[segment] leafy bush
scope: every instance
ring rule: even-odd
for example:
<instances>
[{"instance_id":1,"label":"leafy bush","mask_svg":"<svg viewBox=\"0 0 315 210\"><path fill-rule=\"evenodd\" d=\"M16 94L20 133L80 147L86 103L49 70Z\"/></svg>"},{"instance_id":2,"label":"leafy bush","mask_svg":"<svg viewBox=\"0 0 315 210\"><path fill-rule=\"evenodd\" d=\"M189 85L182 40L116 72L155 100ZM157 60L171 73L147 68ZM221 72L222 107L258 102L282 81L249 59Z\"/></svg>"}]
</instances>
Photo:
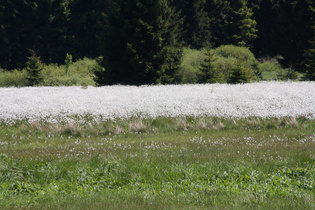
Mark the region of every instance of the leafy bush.
<instances>
[{"instance_id":1,"label":"leafy bush","mask_svg":"<svg viewBox=\"0 0 315 210\"><path fill-rule=\"evenodd\" d=\"M239 77L240 81L247 82L255 81L259 80L260 73L258 67L258 62L252 52L248 48L235 46L231 45L224 45L213 50L217 58L214 62L215 66L222 71L226 82L230 82L234 83L238 80L237 77Z\"/></svg>"},{"instance_id":2,"label":"leafy bush","mask_svg":"<svg viewBox=\"0 0 315 210\"><path fill-rule=\"evenodd\" d=\"M235 46L231 45L225 45L219 47L215 49L206 50L204 49L200 50L196 50L187 48L184 49L183 58L181 66L181 70L177 75L179 83L195 83L199 82L218 83L227 83L235 80L236 74L241 74L247 78L241 80L245 82L259 81L261 78L261 74L259 66L259 62L248 48ZM213 72L207 72L206 68L207 69ZM237 70L244 71L237 73ZM211 68L208 68L210 64ZM214 75L215 78L211 77ZM235 78L230 78L233 76ZM211 55L211 58L208 56Z\"/></svg>"},{"instance_id":3,"label":"leafy bush","mask_svg":"<svg viewBox=\"0 0 315 210\"><path fill-rule=\"evenodd\" d=\"M205 56L203 51L202 50L198 50L186 48L184 48L180 72L176 76L179 83L188 84L197 83L199 79L198 76L200 73L200 68Z\"/></svg>"},{"instance_id":4,"label":"leafy bush","mask_svg":"<svg viewBox=\"0 0 315 210\"><path fill-rule=\"evenodd\" d=\"M257 61L255 57L251 51L248 48L244 47L240 47L232 45L224 45L214 49L214 50L216 54L218 57L229 58L234 58L238 60L240 62L245 64L246 65L250 66L256 63Z\"/></svg>"},{"instance_id":5,"label":"leafy bush","mask_svg":"<svg viewBox=\"0 0 315 210\"><path fill-rule=\"evenodd\" d=\"M3 87L13 87L11 86L20 87L29 85L48 86L95 86L96 82L94 81L95 75L94 73L96 69L100 68L98 63L95 59L84 58L73 63L69 62L68 64L59 66L55 64L51 64L47 65L39 63L36 59L29 63L29 67L25 69L19 70L8 71L4 70L0 71L0 86Z\"/></svg>"},{"instance_id":6,"label":"leafy bush","mask_svg":"<svg viewBox=\"0 0 315 210\"><path fill-rule=\"evenodd\" d=\"M22 71L16 69L12 71L10 71L0 70L0 87L22 87L27 85L28 83L27 79L27 74L28 74L26 70L22 70Z\"/></svg>"},{"instance_id":7,"label":"leafy bush","mask_svg":"<svg viewBox=\"0 0 315 210\"><path fill-rule=\"evenodd\" d=\"M98 64L95 60L85 58L81 60L79 60L71 64L59 66L53 64L46 66L46 67L43 71L43 75L44 79L43 83L40 85L47 86L70 86L81 85L86 86L90 85L91 86L95 86L93 70Z\"/></svg>"},{"instance_id":8,"label":"leafy bush","mask_svg":"<svg viewBox=\"0 0 315 210\"><path fill-rule=\"evenodd\" d=\"M261 71L262 75L262 80L270 81L272 80L276 80L281 79L278 76L280 72L284 71L278 63L274 63L267 61L264 62L259 64L259 70Z\"/></svg>"},{"instance_id":9,"label":"leafy bush","mask_svg":"<svg viewBox=\"0 0 315 210\"><path fill-rule=\"evenodd\" d=\"M262 75L262 80L270 81L271 80L289 80L287 79L293 80L297 80L301 78L303 76L302 75L294 70L289 68L287 69L282 68L278 62L273 58L269 58L271 59L267 59L263 62L259 64L258 68Z\"/></svg>"},{"instance_id":10,"label":"leafy bush","mask_svg":"<svg viewBox=\"0 0 315 210\"><path fill-rule=\"evenodd\" d=\"M43 81L40 85L47 86L75 86L79 85L86 86L95 86L94 75L93 70L99 65L96 61L92 59L84 58L73 63L65 65L59 66L52 64L45 67L42 73Z\"/></svg>"},{"instance_id":11,"label":"leafy bush","mask_svg":"<svg viewBox=\"0 0 315 210\"><path fill-rule=\"evenodd\" d=\"M217 83L228 83L230 82L235 83L242 82L240 83L256 81L260 80L261 75L258 66L259 63L256 59L252 52L248 49L244 47L239 47L231 45L225 45L215 49L199 51L204 55L199 57L203 59L195 66L199 66L199 72L197 72L200 82Z\"/></svg>"}]
</instances>

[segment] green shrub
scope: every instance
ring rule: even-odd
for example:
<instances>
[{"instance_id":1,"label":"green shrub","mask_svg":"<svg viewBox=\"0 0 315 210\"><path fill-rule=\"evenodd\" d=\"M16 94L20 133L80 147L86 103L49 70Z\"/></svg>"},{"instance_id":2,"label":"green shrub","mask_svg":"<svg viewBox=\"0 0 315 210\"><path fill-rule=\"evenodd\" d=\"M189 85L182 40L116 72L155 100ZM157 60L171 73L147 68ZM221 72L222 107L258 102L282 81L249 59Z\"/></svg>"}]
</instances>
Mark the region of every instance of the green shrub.
<instances>
[{"instance_id":1,"label":"green shrub","mask_svg":"<svg viewBox=\"0 0 315 210\"><path fill-rule=\"evenodd\" d=\"M0 87L22 87L27 85L28 83L27 78L27 71L25 70L20 70L14 69L16 70L8 71L4 70L0 70Z\"/></svg>"},{"instance_id":2,"label":"green shrub","mask_svg":"<svg viewBox=\"0 0 315 210\"><path fill-rule=\"evenodd\" d=\"M244 47L239 47L231 45L225 45L211 50L205 54L206 58L203 62L202 66L207 65L207 53L212 55L211 61L211 72L206 72L203 66L201 69L202 73L200 77L204 80L208 82L213 82L238 83L242 83L260 80L261 75L258 66L259 63L256 59L252 52L248 49ZM215 70L215 75L213 75L213 70Z\"/></svg>"},{"instance_id":3,"label":"green shrub","mask_svg":"<svg viewBox=\"0 0 315 210\"><path fill-rule=\"evenodd\" d=\"M284 71L278 63L272 63L268 61L266 61L264 62L259 64L259 68L262 74L262 80L270 81L271 80L278 80L279 78L278 76L280 72Z\"/></svg>"},{"instance_id":4,"label":"green shrub","mask_svg":"<svg viewBox=\"0 0 315 210\"><path fill-rule=\"evenodd\" d=\"M260 63L258 67L260 71L262 74L262 80L270 81L271 80L289 80L287 79L293 80L297 80L301 78L303 76L294 70L289 68L287 69L282 68L278 62L273 59L268 59L261 63Z\"/></svg>"},{"instance_id":5,"label":"green shrub","mask_svg":"<svg viewBox=\"0 0 315 210\"><path fill-rule=\"evenodd\" d=\"M236 70L237 69L244 72L248 75L248 79L247 82L259 80L260 74L258 66L258 62L254 55L248 48L235 46L231 45L224 45L214 49L215 56L216 55L219 59L216 60L215 64L218 68L222 70L225 76L225 78L227 82L233 80L229 77L235 76Z\"/></svg>"},{"instance_id":6,"label":"green shrub","mask_svg":"<svg viewBox=\"0 0 315 210\"><path fill-rule=\"evenodd\" d=\"M256 58L255 57L251 51L247 48L246 47L242 47L231 45L223 45L215 49L215 52L217 56L227 58L231 57L236 59L241 62L245 63L249 65L253 65L252 64L257 62Z\"/></svg>"},{"instance_id":7,"label":"green shrub","mask_svg":"<svg viewBox=\"0 0 315 210\"><path fill-rule=\"evenodd\" d=\"M14 70L12 71L0 70L0 86L3 87L21 87L29 85L50 86L95 86L96 82L94 81L95 75L94 76L95 69L101 68L96 60L85 58L72 63L70 62L65 65L59 66L55 64L51 64L47 65L41 63L38 57L30 57L27 68L22 70Z\"/></svg>"},{"instance_id":8,"label":"green shrub","mask_svg":"<svg viewBox=\"0 0 315 210\"><path fill-rule=\"evenodd\" d=\"M78 85L87 86L95 86L94 75L94 70L98 65L97 61L92 59L84 58L73 63L62 66L58 66L54 64L47 65L42 71L43 81L40 85L47 86L80 86Z\"/></svg>"},{"instance_id":9,"label":"green shrub","mask_svg":"<svg viewBox=\"0 0 315 210\"><path fill-rule=\"evenodd\" d=\"M194 49L184 48L181 66L181 70L179 72L176 76L179 83L187 84L192 83L197 83L199 79L197 75L200 75L200 68L205 56L203 51Z\"/></svg>"},{"instance_id":10,"label":"green shrub","mask_svg":"<svg viewBox=\"0 0 315 210\"><path fill-rule=\"evenodd\" d=\"M258 81L262 79L261 70L259 67L259 63L253 54L248 48L235 46L231 45L226 45L213 49L209 50L201 49L203 50L198 50L186 48L184 49L182 62L180 71L177 76L179 83L192 83L203 82L216 83L214 82L223 83L227 83L235 80L239 70L239 74L243 76L242 82L247 82ZM211 55L211 59L209 61L209 57L207 54ZM211 68L208 68L210 64Z\"/></svg>"}]
</instances>

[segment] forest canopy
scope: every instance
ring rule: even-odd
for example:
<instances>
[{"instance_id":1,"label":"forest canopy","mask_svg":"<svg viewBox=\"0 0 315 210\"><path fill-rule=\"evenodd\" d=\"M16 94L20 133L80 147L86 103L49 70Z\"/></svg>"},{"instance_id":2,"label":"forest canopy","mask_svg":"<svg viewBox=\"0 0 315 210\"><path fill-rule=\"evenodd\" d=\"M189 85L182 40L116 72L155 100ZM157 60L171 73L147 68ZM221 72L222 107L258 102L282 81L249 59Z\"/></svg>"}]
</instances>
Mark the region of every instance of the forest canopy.
<instances>
[{"instance_id":1,"label":"forest canopy","mask_svg":"<svg viewBox=\"0 0 315 210\"><path fill-rule=\"evenodd\" d=\"M311 0L162 0L132 0L128 1L114 0L8 0L0 2L0 70L10 71L25 68L30 64L30 58L37 59L46 64L64 64L66 55L71 55L74 60L102 57L99 62L103 70L96 73L98 84L135 84L178 83L178 72L182 67L183 49L203 50L206 62L200 67L202 71L207 71L205 75L212 75L214 70L220 76L220 69L210 69L213 64L210 49L214 49L224 45L232 45L247 48L260 60L275 58L282 67L302 73L305 80L315 80L315 2ZM242 66L238 66L236 71L248 71ZM211 78L204 78L203 82L212 81ZM241 72L235 72L237 76Z\"/></svg>"}]
</instances>

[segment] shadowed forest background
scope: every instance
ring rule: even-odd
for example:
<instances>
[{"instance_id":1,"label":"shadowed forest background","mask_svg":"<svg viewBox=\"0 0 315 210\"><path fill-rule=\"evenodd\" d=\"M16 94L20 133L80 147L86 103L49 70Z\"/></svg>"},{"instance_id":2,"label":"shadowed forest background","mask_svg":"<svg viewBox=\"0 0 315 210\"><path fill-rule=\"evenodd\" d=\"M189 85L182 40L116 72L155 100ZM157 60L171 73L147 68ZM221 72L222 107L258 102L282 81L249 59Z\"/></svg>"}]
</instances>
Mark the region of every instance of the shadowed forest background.
<instances>
[{"instance_id":1,"label":"shadowed forest background","mask_svg":"<svg viewBox=\"0 0 315 210\"><path fill-rule=\"evenodd\" d=\"M143 84L198 83L240 83L264 80L283 80L288 79L315 80L315 4L313 0L151 0L90 0L7 0L0 2L0 86L53 85L93 85L126 84L139 85Z\"/></svg>"}]
</instances>

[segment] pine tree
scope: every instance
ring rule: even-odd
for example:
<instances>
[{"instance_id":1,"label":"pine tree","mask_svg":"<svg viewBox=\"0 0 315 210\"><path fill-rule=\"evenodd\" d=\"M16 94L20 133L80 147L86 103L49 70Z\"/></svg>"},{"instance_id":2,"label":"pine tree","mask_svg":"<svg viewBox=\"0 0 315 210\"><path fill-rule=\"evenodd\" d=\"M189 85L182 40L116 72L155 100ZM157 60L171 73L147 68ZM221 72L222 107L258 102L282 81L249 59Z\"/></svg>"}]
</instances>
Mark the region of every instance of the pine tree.
<instances>
[{"instance_id":1,"label":"pine tree","mask_svg":"<svg viewBox=\"0 0 315 210\"><path fill-rule=\"evenodd\" d=\"M230 77L228 78L228 82L232 84L247 83L251 81L253 77L253 73L252 75L251 70L242 65L236 65L232 70Z\"/></svg>"},{"instance_id":2,"label":"pine tree","mask_svg":"<svg viewBox=\"0 0 315 210\"><path fill-rule=\"evenodd\" d=\"M252 19L253 14L252 10L248 5L248 4L247 0L236 0L238 1L233 1L233 8L234 12L233 17L233 22L231 25L231 29L232 29L231 33L235 33L232 36L234 40L233 41L236 45L244 47L248 47L250 48L252 47L252 43L257 37L256 21Z\"/></svg>"},{"instance_id":3,"label":"pine tree","mask_svg":"<svg viewBox=\"0 0 315 210\"><path fill-rule=\"evenodd\" d=\"M182 53L180 38L181 33L180 29L182 22L174 8L170 5L168 0L141 0L119 1L117 0L110 3L112 10L108 16L104 34L102 37L102 43L103 65L106 70L105 72L106 84L113 84L119 83L124 84L135 84L170 83L174 82L174 73L178 70Z\"/></svg>"},{"instance_id":4,"label":"pine tree","mask_svg":"<svg viewBox=\"0 0 315 210\"><path fill-rule=\"evenodd\" d=\"M223 72L214 65L214 63L216 59L214 53L210 50L212 49L207 49L205 53L205 57L204 61L201 65L200 71L201 71L199 82L204 83L221 83L225 82Z\"/></svg>"},{"instance_id":5,"label":"pine tree","mask_svg":"<svg viewBox=\"0 0 315 210\"><path fill-rule=\"evenodd\" d=\"M279 55L283 57L280 61L283 67L288 68L292 68L298 71L303 72L305 65L305 58L310 56L305 56L305 51L311 50L310 45L314 39L314 29L313 31L315 16L315 2L312 0L283 0L278 2L274 7L278 14L277 21L277 29L275 39L276 48Z\"/></svg>"},{"instance_id":6,"label":"pine tree","mask_svg":"<svg viewBox=\"0 0 315 210\"><path fill-rule=\"evenodd\" d=\"M193 15L188 32L192 32L187 34L190 38L190 46L193 48L198 49L211 46L211 32L210 30L211 24L209 15L206 10L206 0L195 0L197 1L193 1L192 8L191 8L193 11Z\"/></svg>"},{"instance_id":7,"label":"pine tree","mask_svg":"<svg viewBox=\"0 0 315 210\"><path fill-rule=\"evenodd\" d=\"M27 61L28 49L35 49L41 57L44 62L62 63L64 54L69 51L68 50L71 37L68 32L68 27L67 23L69 19L70 12L68 6L70 0L6 0L0 2L0 17L1 21L0 26L0 44L1 48L0 53L0 65L5 68L9 69L26 67L24 66Z\"/></svg>"},{"instance_id":8,"label":"pine tree","mask_svg":"<svg viewBox=\"0 0 315 210\"><path fill-rule=\"evenodd\" d=\"M26 63L26 69L28 73L27 82L28 80L28 85L33 86L38 85L42 80L41 72L42 70L42 63L39 56L38 57L36 53L34 50L30 50L28 51L32 54L28 57L28 61Z\"/></svg>"},{"instance_id":9,"label":"pine tree","mask_svg":"<svg viewBox=\"0 0 315 210\"><path fill-rule=\"evenodd\" d=\"M206 10L210 20L211 42L212 47L218 47L222 45L231 44L230 41L231 34L227 32L229 32L229 28L230 24L232 21L233 11L230 4L229 0L209 0L211 1L206 1Z\"/></svg>"},{"instance_id":10,"label":"pine tree","mask_svg":"<svg viewBox=\"0 0 315 210\"><path fill-rule=\"evenodd\" d=\"M211 39L212 35L211 30L211 20L209 14L207 10L207 0L196 0L192 1L186 0L177 0L173 2L177 9L181 11L181 15L184 20L183 27L184 25L183 38L186 46L194 49L198 49L211 46Z\"/></svg>"},{"instance_id":11,"label":"pine tree","mask_svg":"<svg viewBox=\"0 0 315 210\"><path fill-rule=\"evenodd\" d=\"M277 18L278 20L278 13L275 9L275 0L251 0L251 4L253 4L253 17L257 22L257 39L255 39L253 43L254 47L253 50L255 54L263 57L270 57L277 56L278 52L277 53L276 40L276 32L278 29Z\"/></svg>"},{"instance_id":12,"label":"pine tree","mask_svg":"<svg viewBox=\"0 0 315 210\"><path fill-rule=\"evenodd\" d=\"M107 4L108 0L88 0L90 1L82 0L71 0L69 4L70 14L68 24L68 32L71 36L71 39L69 41L70 47L69 51L73 55L74 59L86 57L94 58L100 56L99 42L98 37L102 31L102 28L104 24L104 17L107 12Z\"/></svg>"},{"instance_id":13,"label":"pine tree","mask_svg":"<svg viewBox=\"0 0 315 210\"><path fill-rule=\"evenodd\" d=\"M310 80L315 80L315 19L314 21L313 32L314 36L312 41L311 39L309 42L309 48L305 51L304 58L304 69L303 69L306 74L305 79Z\"/></svg>"}]
</instances>

